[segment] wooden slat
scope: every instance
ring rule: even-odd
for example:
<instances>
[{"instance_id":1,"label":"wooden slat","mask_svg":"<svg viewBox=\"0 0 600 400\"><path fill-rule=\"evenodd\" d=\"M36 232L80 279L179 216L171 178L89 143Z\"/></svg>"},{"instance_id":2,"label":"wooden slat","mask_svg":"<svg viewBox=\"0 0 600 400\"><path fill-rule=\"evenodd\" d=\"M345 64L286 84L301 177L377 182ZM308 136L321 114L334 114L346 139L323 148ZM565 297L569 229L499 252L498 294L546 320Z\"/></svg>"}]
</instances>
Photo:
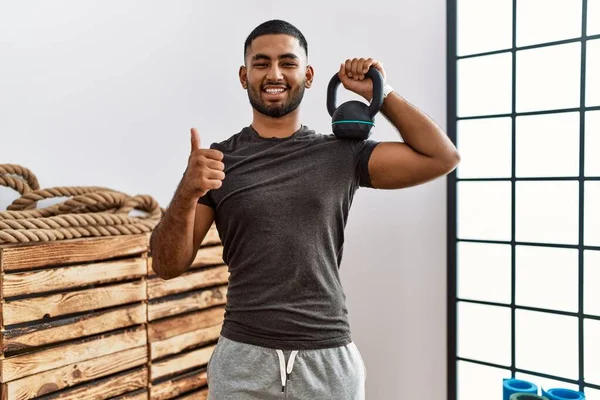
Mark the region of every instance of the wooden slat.
<instances>
[{"instance_id":1,"label":"wooden slat","mask_svg":"<svg viewBox=\"0 0 600 400\"><path fill-rule=\"evenodd\" d=\"M75 239L26 244L4 245L0 246L0 266L3 272L18 269L28 269L45 266L88 262L141 254L147 252L147 235L125 235L108 237Z\"/></svg>"},{"instance_id":2,"label":"wooden slat","mask_svg":"<svg viewBox=\"0 0 600 400\"><path fill-rule=\"evenodd\" d=\"M95 284L107 283L122 280L139 278L146 275L146 258L133 258L105 262L50 269L40 270L10 274L4 274L3 279L3 298L15 296L70 289Z\"/></svg>"},{"instance_id":3,"label":"wooden slat","mask_svg":"<svg viewBox=\"0 0 600 400\"><path fill-rule=\"evenodd\" d=\"M193 373L171 379L151 387L150 392L150 400L167 400L199 388L206 386L207 382L207 375L205 371L200 372L194 371Z\"/></svg>"},{"instance_id":4,"label":"wooden slat","mask_svg":"<svg viewBox=\"0 0 600 400\"><path fill-rule=\"evenodd\" d=\"M148 324L148 339L150 343L165 340L188 332L207 327L222 324L225 312L224 307L216 307L210 309L165 319Z\"/></svg>"},{"instance_id":5,"label":"wooden slat","mask_svg":"<svg viewBox=\"0 0 600 400\"><path fill-rule=\"evenodd\" d=\"M200 248L197 253L195 258L191 265L191 268L198 268L211 265L224 264L223 255L223 251L224 249L222 245L214 245L216 246L204 247Z\"/></svg>"},{"instance_id":6,"label":"wooden slat","mask_svg":"<svg viewBox=\"0 0 600 400\"><path fill-rule=\"evenodd\" d=\"M67 400L96 399L106 399L136 390L148 386L148 375L147 366L142 368L124 373L119 374L116 376L97 380L69 390L59 393L42 397L38 400L52 400L56 399Z\"/></svg>"},{"instance_id":7,"label":"wooden slat","mask_svg":"<svg viewBox=\"0 0 600 400\"><path fill-rule=\"evenodd\" d=\"M150 378L152 382L159 378L176 374L189 369L205 366L208 362L216 346L213 345L196 350L162 361L151 364L150 369Z\"/></svg>"},{"instance_id":8,"label":"wooden slat","mask_svg":"<svg viewBox=\"0 0 600 400\"><path fill-rule=\"evenodd\" d=\"M201 244L201 246L216 245L221 243L220 237L217 229L215 224L213 224L210 228L206 235Z\"/></svg>"},{"instance_id":9,"label":"wooden slat","mask_svg":"<svg viewBox=\"0 0 600 400\"><path fill-rule=\"evenodd\" d=\"M3 303L3 324L9 325L38 320L47 317L55 317L69 314L141 301L146 299L146 285L144 281L127 283L77 291L56 294L48 296L24 299Z\"/></svg>"},{"instance_id":10,"label":"wooden slat","mask_svg":"<svg viewBox=\"0 0 600 400\"><path fill-rule=\"evenodd\" d=\"M115 353L59 368L13 381L3 384L3 390L7 395L9 400L21 400L55 392L84 382L90 381L146 364L148 360L148 346L142 346Z\"/></svg>"},{"instance_id":11,"label":"wooden slat","mask_svg":"<svg viewBox=\"0 0 600 400\"><path fill-rule=\"evenodd\" d=\"M147 333L145 328L138 328L117 333L108 334L50 348L36 352L18 355L0 359L0 382L7 382L42 372L110 354L147 344Z\"/></svg>"},{"instance_id":12,"label":"wooden slat","mask_svg":"<svg viewBox=\"0 0 600 400\"><path fill-rule=\"evenodd\" d=\"M226 261L223 261L223 245L217 245L215 246L201 247L196 254L196 256L192 262L191 268L199 268L208 265L222 264Z\"/></svg>"},{"instance_id":13,"label":"wooden slat","mask_svg":"<svg viewBox=\"0 0 600 400\"><path fill-rule=\"evenodd\" d=\"M157 278L148 280L148 298L153 299L170 295L189 291L206 287L218 285L227 284L229 276L228 267L225 265L220 267L204 269L194 272L187 272L176 278L168 280L164 280Z\"/></svg>"},{"instance_id":14,"label":"wooden slat","mask_svg":"<svg viewBox=\"0 0 600 400\"><path fill-rule=\"evenodd\" d=\"M133 305L109 311L91 313L32 326L16 328L2 332L2 344L0 350L4 353L21 349L46 345L61 341L70 340L123 328L146 322L147 314L147 305L143 303Z\"/></svg>"},{"instance_id":15,"label":"wooden slat","mask_svg":"<svg viewBox=\"0 0 600 400\"><path fill-rule=\"evenodd\" d=\"M178 400L207 400L208 398L208 392L209 394L208 388L199 391L182 396L177 399Z\"/></svg>"},{"instance_id":16,"label":"wooden slat","mask_svg":"<svg viewBox=\"0 0 600 400\"><path fill-rule=\"evenodd\" d=\"M226 304L227 285L208 290L190 293L186 295L170 299L166 299L163 301L148 303L148 320L151 321L188 312L199 310L213 306Z\"/></svg>"},{"instance_id":17,"label":"wooden slat","mask_svg":"<svg viewBox=\"0 0 600 400\"><path fill-rule=\"evenodd\" d=\"M205 247L199 249L197 253L195 258L190 267L191 270L196 269L202 268L208 266L219 265L224 263L223 256L223 246L219 245L215 246ZM155 272L151 269L151 259L148 264L148 276L156 276Z\"/></svg>"},{"instance_id":18,"label":"wooden slat","mask_svg":"<svg viewBox=\"0 0 600 400\"><path fill-rule=\"evenodd\" d=\"M120 396L111 398L110 400L148 400L149 398L149 393L147 388L145 388L141 391L139 390L134 392L125 394Z\"/></svg>"},{"instance_id":19,"label":"wooden slat","mask_svg":"<svg viewBox=\"0 0 600 400\"><path fill-rule=\"evenodd\" d=\"M200 346L218 340L221 330L222 324L219 324L189 332L161 341L154 342L150 344L150 358L153 360L182 352L191 348Z\"/></svg>"}]
</instances>

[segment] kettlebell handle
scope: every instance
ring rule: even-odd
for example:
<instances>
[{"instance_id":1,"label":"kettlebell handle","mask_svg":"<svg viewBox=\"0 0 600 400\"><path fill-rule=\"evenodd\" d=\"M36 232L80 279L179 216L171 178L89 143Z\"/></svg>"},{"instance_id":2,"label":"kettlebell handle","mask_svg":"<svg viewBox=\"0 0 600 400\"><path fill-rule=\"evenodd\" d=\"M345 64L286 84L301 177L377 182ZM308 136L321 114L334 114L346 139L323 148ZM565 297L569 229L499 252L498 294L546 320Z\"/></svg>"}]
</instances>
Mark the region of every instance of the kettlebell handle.
<instances>
[{"instance_id":1,"label":"kettlebell handle","mask_svg":"<svg viewBox=\"0 0 600 400\"><path fill-rule=\"evenodd\" d=\"M373 97L369 106L369 113L371 118L374 118L383 104L383 78L380 72L376 68L370 67L366 74L366 76L372 80L373 84ZM337 98L337 91L338 87L341 83L338 73L334 74L329 83L327 93L327 108L329 113L332 118L337 106L336 107Z\"/></svg>"}]
</instances>

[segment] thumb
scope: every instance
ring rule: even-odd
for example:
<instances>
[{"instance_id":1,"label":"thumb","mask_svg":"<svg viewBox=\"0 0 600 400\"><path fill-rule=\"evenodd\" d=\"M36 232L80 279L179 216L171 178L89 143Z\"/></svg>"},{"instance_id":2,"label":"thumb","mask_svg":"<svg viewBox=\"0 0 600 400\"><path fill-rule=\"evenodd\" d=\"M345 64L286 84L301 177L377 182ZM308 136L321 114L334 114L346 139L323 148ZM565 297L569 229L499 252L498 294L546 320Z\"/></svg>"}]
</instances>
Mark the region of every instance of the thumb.
<instances>
[{"instance_id":1,"label":"thumb","mask_svg":"<svg viewBox=\"0 0 600 400\"><path fill-rule=\"evenodd\" d=\"M201 149L201 142L200 135L197 130L196 128L191 128L191 149L192 153L193 151Z\"/></svg>"}]
</instances>

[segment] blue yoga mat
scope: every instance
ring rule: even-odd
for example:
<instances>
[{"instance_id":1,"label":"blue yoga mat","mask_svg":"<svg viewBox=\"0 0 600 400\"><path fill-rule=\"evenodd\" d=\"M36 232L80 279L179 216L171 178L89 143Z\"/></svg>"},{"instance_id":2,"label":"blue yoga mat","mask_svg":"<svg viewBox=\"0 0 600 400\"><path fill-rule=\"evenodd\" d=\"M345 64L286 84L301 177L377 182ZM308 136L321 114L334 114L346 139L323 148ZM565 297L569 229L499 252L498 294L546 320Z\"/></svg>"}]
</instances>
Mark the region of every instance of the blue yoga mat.
<instances>
[{"instance_id":1,"label":"blue yoga mat","mask_svg":"<svg viewBox=\"0 0 600 400\"><path fill-rule=\"evenodd\" d=\"M550 400L546 397L533 394L517 393L510 395L510 400Z\"/></svg>"},{"instance_id":2,"label":"blue yoga mat","mask_svg":"<svg viewBox=\"0 0 600 400\"><path fill-rule=\"evenodd\" d=\"M503 400L510 400L511 395L517 393L528 394L532 394L537 395L538 391L538 386L530 382L516 379L511 379L503 378Z\"/></svg>"},{"instance_id":3,"label":"blue yoga mat","mask_svg":"<svg viewBox=\"0 0 600 400\"><path fill-rule=\"evenodd\" d=\"M585 395L584 393L567 389L561 389L559 388L546 391L542 388L542 394L550 400L585 400Z\"/></svg>"}]
</instances>

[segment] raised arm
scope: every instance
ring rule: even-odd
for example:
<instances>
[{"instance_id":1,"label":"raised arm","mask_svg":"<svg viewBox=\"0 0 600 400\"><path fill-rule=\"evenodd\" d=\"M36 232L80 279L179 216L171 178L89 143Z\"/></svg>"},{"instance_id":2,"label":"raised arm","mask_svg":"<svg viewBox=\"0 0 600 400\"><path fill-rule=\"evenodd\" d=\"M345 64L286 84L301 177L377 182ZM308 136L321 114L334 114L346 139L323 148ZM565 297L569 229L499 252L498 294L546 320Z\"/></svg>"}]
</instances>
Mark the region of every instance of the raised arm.
<instances>
[{"instance_id":1,"label":"raised arm","mask_svg":"<svg viewBox=\"0 0 600 400\"><path fill-rule=\"evenodd\" d=\"M373 187L383 189L399 189L424 183L447 174L456 168L460 161L460 156L455 146L441 128L430 118L395 92L391 92L385 99L380 112L397 128L405 142L383 142L376 146L371 155L369 163L369 172ZM372 99L372 82L364 76L370 67L376 68L386 78L385 71L382 65L377 61L370 58L361 58L346 61L340 68L339 75L342 82L347 89L353 91L368 100Z\"/></svg>"},{"instance_id":2,"label":"raised arm","mask_svg":"<svg viewBox=\"0 0 600 400\"><path fill-rule=\"evenodd\" d=\"M455 169L461 159L455 147L445 133L426 115L395 92L391 92L385 99L381 112L398 129L405 142L382 142L374 149L369 162L369 173L374 187L384 189L398 189L418 185L448 174Z\"/></svg>"}]
</instances>

